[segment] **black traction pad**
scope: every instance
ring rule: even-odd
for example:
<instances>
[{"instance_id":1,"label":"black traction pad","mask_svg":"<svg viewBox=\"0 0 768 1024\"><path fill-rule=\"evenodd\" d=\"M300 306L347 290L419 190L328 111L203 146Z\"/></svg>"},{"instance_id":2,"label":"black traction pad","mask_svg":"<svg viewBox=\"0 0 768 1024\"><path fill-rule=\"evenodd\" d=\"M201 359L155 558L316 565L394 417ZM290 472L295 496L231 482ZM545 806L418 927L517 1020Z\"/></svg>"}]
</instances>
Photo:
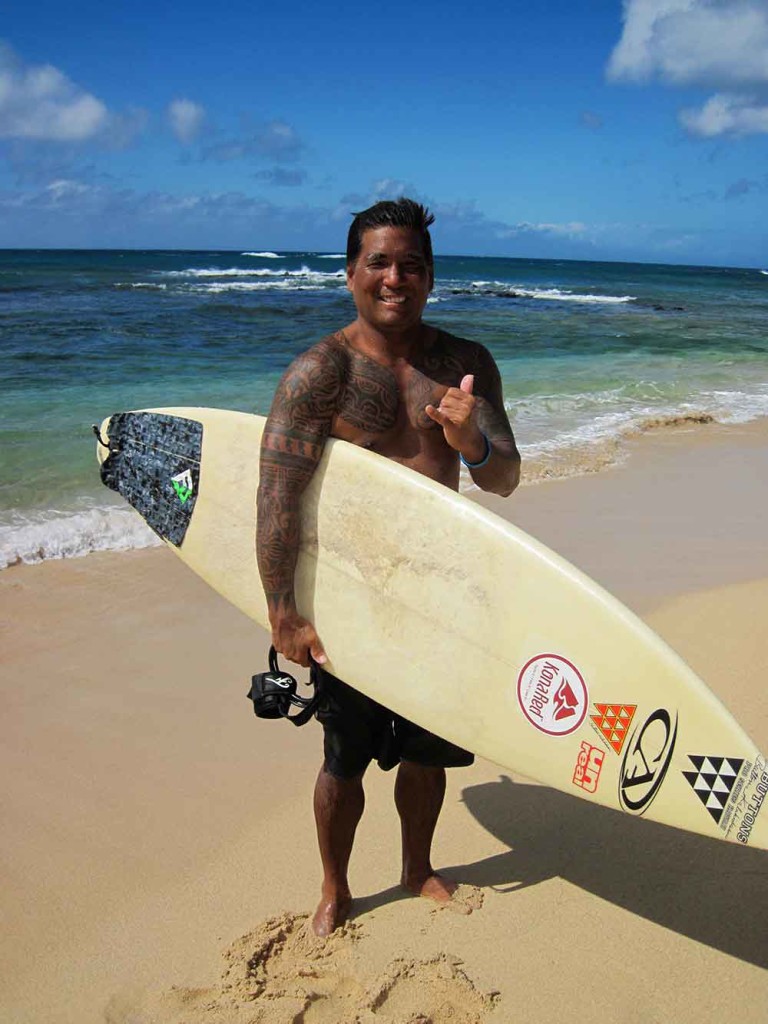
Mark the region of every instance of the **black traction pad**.
<instances>
[{"instance_id":1,"label":"black traction pad","mask_svg":"<svg viewBox=\"0 0 768 1024\"><path fill-rule=\"evenodd\" d=\"M203 424L197 421L165 414L145 412L128 412L114 414L109 421L109 441L110 453L101 466L101 479L106 486L122 495L141 515L156 534L177 547L181 547L193 514L199 490Z\"/></svg>"}]
</instances>

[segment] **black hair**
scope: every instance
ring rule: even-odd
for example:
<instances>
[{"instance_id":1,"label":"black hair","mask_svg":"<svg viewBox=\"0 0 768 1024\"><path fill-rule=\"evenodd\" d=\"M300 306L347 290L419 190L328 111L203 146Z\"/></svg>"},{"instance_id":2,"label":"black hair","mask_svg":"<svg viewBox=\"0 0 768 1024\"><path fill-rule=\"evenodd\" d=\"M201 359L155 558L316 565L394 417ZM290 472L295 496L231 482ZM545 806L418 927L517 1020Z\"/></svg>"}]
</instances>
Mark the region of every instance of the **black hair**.
<instances>
[{"instance_id":1,"label":"black hair","mask_svg":"<svg viewBox=\"0 0 768 1024\"><path fill-rule=\"evenodd\" d=\"M382 227L394 227L411 229L421 236L423 248L429 267L433 267L433 254L429 227L435 220L434 215L423 205L405 197L394 200L386 200L380 201L363 211L354 214L354 218L348 232L346 260L348 265L356 261L362 246L362 236L366 230Z\"/></svg>"}]
</instances>

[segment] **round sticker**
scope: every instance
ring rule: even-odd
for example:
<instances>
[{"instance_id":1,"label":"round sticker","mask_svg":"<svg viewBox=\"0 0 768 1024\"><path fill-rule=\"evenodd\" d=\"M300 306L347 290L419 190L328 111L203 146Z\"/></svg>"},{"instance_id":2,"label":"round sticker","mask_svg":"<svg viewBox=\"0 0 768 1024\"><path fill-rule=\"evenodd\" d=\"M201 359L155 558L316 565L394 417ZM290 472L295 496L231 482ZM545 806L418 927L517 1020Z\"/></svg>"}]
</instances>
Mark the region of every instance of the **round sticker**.
<instances>
[{"instance_id":1,"label":"round sticker","mask_svg":"<svg viewBox=\"0 0 768 1024\"><path fill-rule=\"evenodd\" d=\"M572 663L559 655L543 654L531 659L523 668L518 678L517 691L518 699L522 712L530 723L544 733L554 736L563 736L574 732L584 720L589 702L587 687L581 674Z\"/></svg>"}]
</instances>

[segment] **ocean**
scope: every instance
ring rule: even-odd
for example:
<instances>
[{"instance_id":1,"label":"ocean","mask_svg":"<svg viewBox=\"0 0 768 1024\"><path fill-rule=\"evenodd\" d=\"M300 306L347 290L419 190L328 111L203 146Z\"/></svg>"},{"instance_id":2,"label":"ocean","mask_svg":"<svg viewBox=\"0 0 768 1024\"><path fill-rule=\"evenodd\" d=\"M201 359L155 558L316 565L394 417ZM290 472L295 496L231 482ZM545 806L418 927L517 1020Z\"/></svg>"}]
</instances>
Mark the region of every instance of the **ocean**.
<instances>
[{"instance_id":1,"label":"ocean","mask_svg":"<svg viewBox=\"0 0 768 1024\"><path fill-rule=\"evenodd\" d=\"M172 405L210 405L266 414L279 377L294 356L324 335L354 319L354 306L345 286L343 254L273 252L0 250L0 566L151 545L154 535L99 480L91 424L118 410ZM526 482L597 471L622 459L627 439L649 429L666 429L689 420L740 423L768 415L768 270L448 256L435 258L436 283L424 319L487 345L501 369L507 409L523 456Z\"/></svg>"}]
</instances>

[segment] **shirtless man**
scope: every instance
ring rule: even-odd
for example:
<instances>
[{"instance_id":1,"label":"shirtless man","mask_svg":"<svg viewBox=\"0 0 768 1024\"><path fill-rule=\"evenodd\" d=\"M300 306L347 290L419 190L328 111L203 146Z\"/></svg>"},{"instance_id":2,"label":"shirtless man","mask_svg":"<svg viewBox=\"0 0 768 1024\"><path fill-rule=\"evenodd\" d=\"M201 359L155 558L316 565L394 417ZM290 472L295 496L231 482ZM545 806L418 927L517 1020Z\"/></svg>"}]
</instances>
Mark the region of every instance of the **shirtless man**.
<instances>
[{"instance_id":1,"label":"shirtless man","mask_svg":"<svg viewBox=\"0 0 768 1024\"><path fill-rule=\"evenodd\" d=\"M358 311L354 322L319 342L292 363L279 384L263 436L258 501L257 560L268 603L274 647L289 660L307 667L310 655L321 666L328 659L314 625L298 614L294 593L294 574L299 543L299 502L330 436L371 449L457 491L461 459L481 489L509 496L519 481L520 459L503 403L499 371L489 352L481 345L458 338L422 322L422 314L434 282L432 249L428 228L434 219L420 204L406 199L380 202L355 216L348 235L346 281ZM315 788L314 807L323 872L322 897L312 922L316 934L326 936L346 920L352 902L346 874L356 829L364 807L363 774L374 757L385 770L399 763L394 795L402 827L402 885L410 892L442 902L449 900L457 886L433 871L430 858L432 840L445 793L445 767L471 764L473 755L405 721L324 671L323 676L324 710L317 714L324 726L324 759Z\"/></svg>"}]
</instances>

